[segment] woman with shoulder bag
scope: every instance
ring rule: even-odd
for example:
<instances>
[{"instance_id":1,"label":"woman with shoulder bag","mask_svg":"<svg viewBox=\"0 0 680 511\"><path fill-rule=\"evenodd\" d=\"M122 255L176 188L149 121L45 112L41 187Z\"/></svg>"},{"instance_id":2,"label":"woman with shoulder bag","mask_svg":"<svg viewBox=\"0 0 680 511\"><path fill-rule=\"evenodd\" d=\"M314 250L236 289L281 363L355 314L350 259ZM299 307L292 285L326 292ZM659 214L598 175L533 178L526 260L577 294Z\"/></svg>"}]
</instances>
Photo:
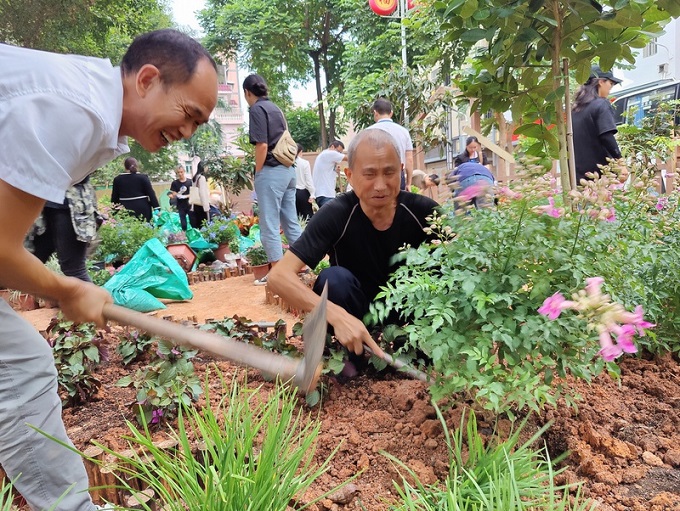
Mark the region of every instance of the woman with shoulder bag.
<instances>
[{"instance_id":1,"label":"woman with shoulder bag","mask_svg":"<svg viewBox=\"0 0 680 511\"><path fill-rule=\"evenodd\" d=\"M301 228L298 221L295 202L296 194L296 176L295 169L276 159L272 151L287 130L285 117L281 111L268 97L268 88L263 78L256 74L250 74L243 82L244 95L249 107L249 133L250 143L255 146L255 169L254 186L258 201L259 219L261 241L271 265L275 264L284 256L280 231L283 230L290 246L301 236ZM255 281L255 285L266 285L266 277Z\"/></svg>"},{"instance_id":2,"label":"woman with shoulder bag","mask_svg":"<svg viewBox=\"0 0 680 511\"><path fill-rule=\"evenodd\" d=\"M190 223L193 228L199 229L208 219L208 212L210 207L208 186L203 162L198 162L197 171L192 180L192 185L190 189L189 201L191 205L190 218Z\"/></svg>"}]
</instances>

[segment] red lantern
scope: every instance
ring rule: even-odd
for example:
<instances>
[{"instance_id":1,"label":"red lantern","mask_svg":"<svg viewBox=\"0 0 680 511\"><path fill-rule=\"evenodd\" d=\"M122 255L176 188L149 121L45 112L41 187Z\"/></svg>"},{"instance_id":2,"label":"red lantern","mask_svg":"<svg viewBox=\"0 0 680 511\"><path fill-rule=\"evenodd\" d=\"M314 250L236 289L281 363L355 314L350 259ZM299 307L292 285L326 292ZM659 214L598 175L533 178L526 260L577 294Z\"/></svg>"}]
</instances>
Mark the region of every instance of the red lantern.
<instances>
[{"instance_id":1,"label":"red lantern","mask_svg":"<svg viewBox=\"0 0 680 511\"><path fill-rule=\"evenodd\" d=\"M369 5L372 11L381 16L387 16L392 14L397 8L397 4L398 0L369 0Z\"/></svg>"}]
</instances>

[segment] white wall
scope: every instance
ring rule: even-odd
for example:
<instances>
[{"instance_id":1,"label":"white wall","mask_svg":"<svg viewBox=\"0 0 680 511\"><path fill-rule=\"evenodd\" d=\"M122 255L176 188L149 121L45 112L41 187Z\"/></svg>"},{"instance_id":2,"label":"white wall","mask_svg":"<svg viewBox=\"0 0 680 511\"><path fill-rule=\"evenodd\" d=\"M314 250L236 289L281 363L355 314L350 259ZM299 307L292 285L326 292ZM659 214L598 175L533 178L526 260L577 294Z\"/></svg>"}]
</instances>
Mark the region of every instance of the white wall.
<instances>
[{"instance_id":1,"label":"white wall","mask_svg":"<svg viewBox=\"0 0 680 511\"><path fill-rule=\"evenodd\" d=\"M641 85L663 79L680 79L680 19L673 19L665 28L666 33L658 37L657 44L657 53L644 58L642 49L636 52L636 65L635 69L616 72L616 76L623 76L623 82L620 87L624 89L634 86ZM659 72L659 65L667 64L667 73L663 74Z\"/></svg>"}]
</instances>

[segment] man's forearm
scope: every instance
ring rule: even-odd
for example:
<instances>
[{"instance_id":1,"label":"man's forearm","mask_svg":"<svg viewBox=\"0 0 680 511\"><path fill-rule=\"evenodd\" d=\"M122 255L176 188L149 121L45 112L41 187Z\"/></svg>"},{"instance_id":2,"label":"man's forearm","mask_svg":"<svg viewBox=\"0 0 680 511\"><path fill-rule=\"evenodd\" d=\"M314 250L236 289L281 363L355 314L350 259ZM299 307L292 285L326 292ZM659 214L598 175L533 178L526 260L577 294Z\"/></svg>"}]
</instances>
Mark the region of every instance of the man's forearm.
<instances>
[{"instance_id":1,"label":"man's forearm","mask_svg":"<svg viewBox=\"0 0 680 511\"><path fill-rule=\"evenodd\" d=\"M266 143L257 143L255 146L255 171L258 172L262 169L265 163L268 151L268 147Z\"/></svg>"}]
</instances>

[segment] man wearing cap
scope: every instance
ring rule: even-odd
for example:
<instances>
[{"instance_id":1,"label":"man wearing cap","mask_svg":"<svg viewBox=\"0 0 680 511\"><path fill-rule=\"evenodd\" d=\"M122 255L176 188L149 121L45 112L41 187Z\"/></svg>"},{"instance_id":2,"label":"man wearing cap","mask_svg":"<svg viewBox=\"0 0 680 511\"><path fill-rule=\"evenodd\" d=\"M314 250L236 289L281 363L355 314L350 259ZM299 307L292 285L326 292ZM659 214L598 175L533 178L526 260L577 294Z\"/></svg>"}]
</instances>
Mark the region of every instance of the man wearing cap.
<instances>
[{"instance_id":1,"label":"man wearing cap","mask_svg":"<svg viewBox=\"0 0 680 511\"><path fill-rule=\"evenodd\" d=\"M612 105L607 98L613 86L622 82L610 72L604 72L598 66L593 66L588 81L580 87L575 96L572 111L572 119L574 138L574 143L576 180L578 184L583 179L588 179L585 173L594 173L601 174L598 165L608 165L608 159L620 160L622 156L614 136L617 132Z\"/></svg>"}]
</instances>

